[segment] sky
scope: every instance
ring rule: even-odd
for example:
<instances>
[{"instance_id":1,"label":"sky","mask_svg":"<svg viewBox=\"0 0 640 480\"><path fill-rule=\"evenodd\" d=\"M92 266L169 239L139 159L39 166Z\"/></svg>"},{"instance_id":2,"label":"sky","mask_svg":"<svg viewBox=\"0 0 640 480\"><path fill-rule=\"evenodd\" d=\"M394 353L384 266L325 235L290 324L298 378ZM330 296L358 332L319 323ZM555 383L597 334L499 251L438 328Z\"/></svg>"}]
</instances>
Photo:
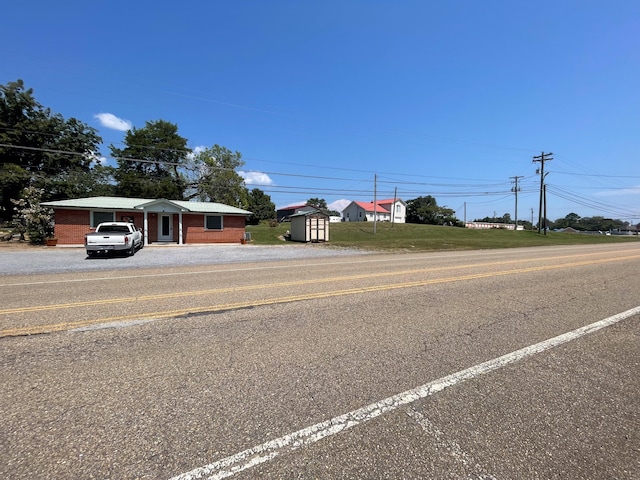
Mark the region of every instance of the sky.
<instances>
[{"instance_id":1,"label":"sky","mask_svg":"<svg viewBox=\"0 0 640 480\"><path fill-rule=\"evenodd\" d=\"M242 154L242 173L248 188L259 188L269 195L277 207L303 203L311 197L322 198L339 211L350 202L389 198L413 199L431 194L439 205L453 209L461 221L515 214L515 177L518 181L517 218L537 222L541 182L534 156L553 153L544 164L548 218L554 220L572 213L640 222L640 2L625 0L482 0L397 0L286 0L139 2L115 0L107 2L37 0L4 4L0 34L0 84L22 79L40 104L67 118L74 117L97 129L102 139L104 160L112 165L108 145L121 147L127 129L158 120L173 122L192 149L221 145Z\"/></svg>"}]
</instances>

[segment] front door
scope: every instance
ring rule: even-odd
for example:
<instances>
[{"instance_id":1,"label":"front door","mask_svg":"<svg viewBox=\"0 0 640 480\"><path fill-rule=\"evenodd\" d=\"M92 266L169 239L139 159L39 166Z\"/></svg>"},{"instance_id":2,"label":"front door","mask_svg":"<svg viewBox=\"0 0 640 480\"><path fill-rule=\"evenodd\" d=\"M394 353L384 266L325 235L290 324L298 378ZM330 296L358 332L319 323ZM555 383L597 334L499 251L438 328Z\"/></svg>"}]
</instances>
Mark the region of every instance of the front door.
<instances>
[{"instance_id":1,"label":"front door","mask_svg":"<svg viewBox=\"0 0 640 480\"><path fill-rule=\"evenodd\" d=\"M158 242L173 242L173 214L159 214L158 237Z\"/></svg>"}]
</instances>

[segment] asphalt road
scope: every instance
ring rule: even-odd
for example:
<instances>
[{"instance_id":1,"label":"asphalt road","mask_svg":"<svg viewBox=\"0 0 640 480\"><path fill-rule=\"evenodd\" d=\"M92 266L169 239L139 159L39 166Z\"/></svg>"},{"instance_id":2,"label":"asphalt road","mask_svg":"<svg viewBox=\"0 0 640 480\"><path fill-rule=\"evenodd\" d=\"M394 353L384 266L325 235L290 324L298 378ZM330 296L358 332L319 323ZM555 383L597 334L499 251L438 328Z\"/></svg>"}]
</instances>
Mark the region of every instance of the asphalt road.
<instances>
[{"instance_id":1,"label":"asphalt road","mask_svg":"<svg viewBox=\"0 0 640 480\"><path fill-rule=\"evenodd\" d=\"M0 443L0 478L141 478L265 478L640 479L640 276L639 244L463 252L329 257L263 262L196 265L37 274L11 274L0 277Z\"/></svg>"}]
</instances>

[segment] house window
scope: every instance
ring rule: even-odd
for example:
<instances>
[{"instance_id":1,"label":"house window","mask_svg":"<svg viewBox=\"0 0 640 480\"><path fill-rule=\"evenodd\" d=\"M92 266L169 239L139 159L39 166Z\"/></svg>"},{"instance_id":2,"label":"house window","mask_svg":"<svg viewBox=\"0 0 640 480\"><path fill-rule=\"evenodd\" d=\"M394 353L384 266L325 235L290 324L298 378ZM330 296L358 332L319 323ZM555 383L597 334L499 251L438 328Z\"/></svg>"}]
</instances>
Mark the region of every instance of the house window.
<instances>
[{"instance_id":1,"label":"house window","mask_svg":"<svg viewBox=\"0 0 640 480\"><path fill-rule=\"evenodd\" d=\"M205 215L205 230L223 230L223 217L219 215Z\"/></svg>"},{"instance_id":2,"label":"house window","mask_svg":"<svg viewBox=\"0 0 640 480\"><path fill-rule=\"evenodd\" d=\"M106 222L111 222L115 221L115 211L91 211L91 215L90 226L93 228L97 227L98 224Z\"/></svg>"},{"instance_id":3,"label":"house window","mask_svg":"<svg viewBox=\"0 0 640 480\"><path fill-rule=\"evenodd\" d=\"M400 213L401 206L399 205L401 204L397 204L396 207L396 213Z\"/></svg>"}]
</instances>

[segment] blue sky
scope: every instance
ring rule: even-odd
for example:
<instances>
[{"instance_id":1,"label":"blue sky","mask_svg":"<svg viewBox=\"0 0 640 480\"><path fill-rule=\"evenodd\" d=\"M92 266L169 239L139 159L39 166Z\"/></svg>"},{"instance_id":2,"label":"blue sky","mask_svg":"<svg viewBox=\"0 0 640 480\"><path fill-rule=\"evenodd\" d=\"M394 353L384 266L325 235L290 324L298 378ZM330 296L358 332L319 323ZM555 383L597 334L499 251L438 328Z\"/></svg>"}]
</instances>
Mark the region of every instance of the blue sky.
<instances>
[{"instance_id":1,"label":"blue sky","mask_svg":"<svg viewBox=\"0 0 640 480\"><path fill-rule=\"evenodd\" d=\"M406 200L429 194L467 220L508 213L514 218L513 176L519 177L518 218L537 221L540 181L532 156L553 151L553 160L545 163L548 217L553 220L574 212L583 217L598 215L640 223L640 2L625 0L594 1L548 0L346 1L269 1L93 2L40 0L5 4L0 35L0 84L22 78L40 103L67 117L75 117L100 130L106 156L109 144L121 145L126 128L161 119L175 123L192 148L220 145L242 153L247 184L266 191L279 208L318 196L338 208L344 200L372 201L375 181L377 198L399 197Z\"/></svg>"}]
</instances>

